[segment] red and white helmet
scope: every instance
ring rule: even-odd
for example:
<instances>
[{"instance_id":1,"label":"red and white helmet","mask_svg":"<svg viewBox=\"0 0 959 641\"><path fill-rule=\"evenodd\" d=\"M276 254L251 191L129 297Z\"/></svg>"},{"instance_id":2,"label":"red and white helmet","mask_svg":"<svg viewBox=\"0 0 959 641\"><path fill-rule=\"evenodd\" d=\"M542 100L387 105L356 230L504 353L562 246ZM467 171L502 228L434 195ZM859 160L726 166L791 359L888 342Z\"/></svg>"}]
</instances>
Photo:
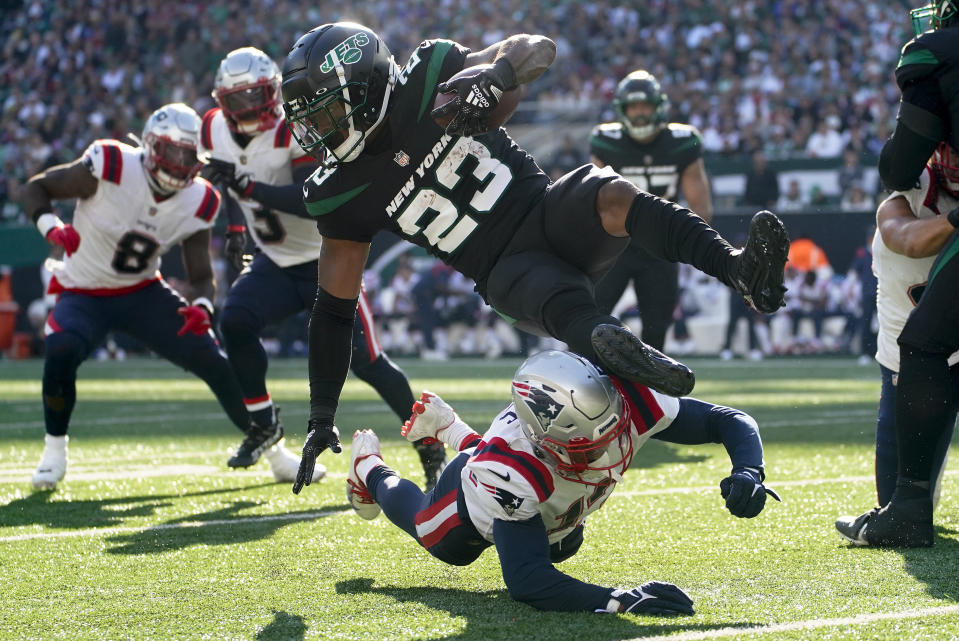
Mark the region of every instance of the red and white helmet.
<instances>
[{"instance_id":1,"label":"red and white helmet","mask_svg":"<svg viewBox=\"0 0 959 641\"><path fill-rule=\"evenodd\" d=\"M280 93L281 76L277 65L262 51L253 47L243 47L230 52L221 62L215 77L213 98L221 109L231 130L238 133L249 135L272 129L282 116Z\"/></svg>"},{"instance_id":2,"label":"red and white helmet","mask_svg":"<svg viewBox=\"0 0 959 641\"><path fill-rule=\"evenodd\" d=\"M930 160L930 163L938 179L943 182L943 186L950 192L955 195L959 195L959 151L954 150L947 142L942 142L934 153Z\"/></svg>"},{"instance_id":3,"label":"red and white helmet","mask_svg":"<svg viewBox=\"0 0 959 641\"><path fill-rule=\"evenodd\" d=\"M526 435L536 446L537 455L566 479L588 485L603 485L618 480L631 463L633 452L629 406L608 377L586 359L571 353L550 350L539 353L529 358L517 369L512 382L512 397L516 413L523 422Z\"/></svg>"},{"instance_id":4,"label":"red and white helmet","mask_svg":"<svg viewBox=\"0 0 959 641\"><path fill-rule=\"evenodd\" d=\"M197 113L190 107L182 103L170 103L153 112L145 124L142 135L143 153L143 164L154 186L158 191L167 192L182 189L192 182L200 168L197 153L201 121Z\"/></svg>"}]
</instances>

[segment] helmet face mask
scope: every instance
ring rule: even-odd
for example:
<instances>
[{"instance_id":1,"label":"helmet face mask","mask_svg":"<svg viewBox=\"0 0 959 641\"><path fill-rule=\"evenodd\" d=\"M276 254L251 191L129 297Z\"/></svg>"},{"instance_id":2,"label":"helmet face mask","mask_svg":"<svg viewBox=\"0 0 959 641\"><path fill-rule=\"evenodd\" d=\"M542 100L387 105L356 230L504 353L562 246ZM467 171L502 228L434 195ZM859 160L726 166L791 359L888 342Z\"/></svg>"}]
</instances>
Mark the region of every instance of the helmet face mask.
<instances>
[{"instance_id":1,"label":"helmet face mask","mask_svg":"<svg viewBox=\"0 0 959 641\"><path fill-rule=\"evenodd\" d=\"M264 52L251 46L231 51L220 64L215 78L213 96L215 101L222 111L231 130L238 133L249 135L270 130L275 126L282 114L279 95L280 75L278 67Z\"/></svg>"},{"instance_id":2,"label":"helmet face mask","mask_svg":"<svg viewBox=\"0 0 959 641\"><path fill-rule=\"evenodd\" d=\"M626 128L630 136L637 140L645 140L651 138L666 125L669 111L669 102L658 81L654 76L643 70L638 70L629 74L618 84L614 97L614 108L618 119ZM644 103L651 106L651 110L645 108L641 114L631 113L630 106L637 103Z\"/></svg>"},{"instance_id":3,"label":"helmet face mask","mask_svg":"<svg viewBox=\"0 0 959 641\"><path fill-rule=\"evenodd\" d=\"M628 407L608 377L583 358L566 352L548 351L533 356L521 365L514 376L512 394L515 411L524 424L525 434L534 445L535 453L562 477L574 482L593 486L604 485L619 479L631 463L633 448Z\"/></svg>"},{"instance_id":4,"label":"helmet face mask","mask_svg":"<svg viewBox=\"0 0 959 641\"><path fill-rule=\"evenodd\" d=\"M157 109L147 120L141 137L143 144L143 165L146 170L152 186L158 191L167 193L181 189L192 183L200 168L197 152L200 124L199 116L189 107L181 103L173 103Z\"/></svg>"},{"instance_id":5,"label":"helmet face mask","mask_svg":"<svg viewBox=\"0 0 959 641\"><path fill-rule=\"evenodd\" d=\"M959 7L954 0L933 0L927 4L910 11L910 15L915 36L917 36L929 30L946 28L956 23L956 19L959 15Z\"/></svg>"},{"instance_id":6,"label":"helmet face mask","mask_svg":"<svg viewBox=\"0 0 959 641\"><path fill-rule=\"evenodd\" d=\"M959 196L959 152L955 151L948 143L942 142L929 160L935 174L943 183L943 187L948 191L954 195Z\"/></svg>"},{"instance_id":7,"label":"helmet face mask","mask_svg":"<svg viewBox=\"0 0 959 641\"><path fill-rule=\"evenodd\" d=\"M384 42L372 31L361 25L353 23L332 23L315 28L297 40L284 62L282 87L284 111L293 136L304 150L318 158L327 153L326 166L352 161L362 153L368 136L378 128L387 116L390 98L398 73L394 60Z\"/></svg>"}]
</instances>

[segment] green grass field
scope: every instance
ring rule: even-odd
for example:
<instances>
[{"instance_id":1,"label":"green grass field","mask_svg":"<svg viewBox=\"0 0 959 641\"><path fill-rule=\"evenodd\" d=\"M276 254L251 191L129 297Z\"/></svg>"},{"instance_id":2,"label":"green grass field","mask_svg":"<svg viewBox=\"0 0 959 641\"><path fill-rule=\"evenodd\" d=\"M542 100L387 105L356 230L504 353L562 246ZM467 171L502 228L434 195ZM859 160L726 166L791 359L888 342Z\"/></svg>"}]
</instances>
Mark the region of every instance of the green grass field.
<instances>
[{"instance_id":1,"label":"green grass field","mask_svg":"<svg viewBox=\"0 0 959 641\"><path fill-rule=\"evenodd\" d=\"M679 618L543 613L509 599L492 549L470 567L450 567L434 559L383 517L363 522L347 507L344 492L348 453L322 455L329 477L294 496L288 484L274 484L265 461L246 471L229 471L224 462L240 439L202 383L157 359L85 364L80 372L79 399L72 424L68 474L56 492L32 492L29 479L42 451L41 362L0 361L0 639L476 639L852 639L959 639L959 477L947 472L937 516L937 542L932 549L900 551L847 548L834 531L832 520L873 506L873 441L879 370L842 359L775 359L759 363L692 360L699 381L693 396L747 410L760 422L766 450L767 482L784 496L753 520L739 520L725 512L717 484L728 472L728 458L720 445L689 447L652 442L641 450L623 485L589 521L584 548L560 568L573 576L609 586L634 586L652 578L677 583L695 599L696 616ZM480 432L508 399L508 378L519 361L429 363L401 360L416 391L426 387L442 395ZM345 390L337 420L347 445L353 428L373 427L382 438L386 461L417 482L423 481L417 457L400 435L398 422L370 388L352 379ZM271 363L271 391L283 409L291 449L300 449L308 406L304 360Z\"/></svg>"}]
</instances>

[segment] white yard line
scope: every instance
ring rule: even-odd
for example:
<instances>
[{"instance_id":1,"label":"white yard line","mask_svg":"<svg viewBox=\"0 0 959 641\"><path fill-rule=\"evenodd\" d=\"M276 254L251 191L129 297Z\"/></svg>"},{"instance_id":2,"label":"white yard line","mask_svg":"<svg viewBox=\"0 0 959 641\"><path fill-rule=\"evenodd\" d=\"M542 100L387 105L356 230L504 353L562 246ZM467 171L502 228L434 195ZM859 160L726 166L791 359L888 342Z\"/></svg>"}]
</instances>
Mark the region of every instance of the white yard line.
<instances>
[{"instance_id":1,"label":"white yard line","mask_svg":"<svg viewBox=\"0 0 959 641\"><path fill-rule=\"evenodd\" d=\"M959 614L959 605L953 605L895 612L889 612L862 614L856 616L825 619L814 619L775 624L744 627L729 627L703 631L694 631L650 637L638 637L628 641L702 641L730 637L739 638L749 635L761 635L793 631L799 631L816 629L865 625L881 621L892 620L912 619L942 615Z\"/></svg>"},{"instance_id":2,"label":"white yard line","mask_svg":"<svg viewBox=\"0 0 959 641\"><path fill-rule=\"evenodd\" d=\"M239 524L278 521L294 521L313 520L349 512L351 508L335 510L327 510L305 513L267 515L203 521L191 521L143 527L92 528L84 530L76 530L56 532L36 533L0 537L0 543L51 538L64 538L84 536L100 536L127 533L135 533L186 528L193 528L213 526L234 526Z\"/></svg>"}]
</instances>

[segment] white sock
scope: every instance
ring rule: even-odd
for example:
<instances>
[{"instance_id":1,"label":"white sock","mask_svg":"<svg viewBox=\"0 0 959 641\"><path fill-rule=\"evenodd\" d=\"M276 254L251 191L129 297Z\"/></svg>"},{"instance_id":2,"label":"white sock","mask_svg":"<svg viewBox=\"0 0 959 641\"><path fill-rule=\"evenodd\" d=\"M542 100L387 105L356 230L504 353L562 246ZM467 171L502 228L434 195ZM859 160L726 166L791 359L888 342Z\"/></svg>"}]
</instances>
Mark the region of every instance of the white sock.
<instances>
[{"instance_id":1,"label":"white sock","mask_svg":"<svg viewBox=\"0 0 959 641\"><path fill-rule=\"evenodd\" d=\"M359 461L356 465L356 472L362 482L366 485L366 479L370 471L379 466L386 466L382 458L376 454L372 454Z\"/></svg>"},{"instance_id":2,"label":"white sock","mask_svg":"<svg viewBox=\"0 0 959 641\"><path fill-rule=\"evenodd\" d=\"M451 425L439 431L438 434L443 442L458 452L464 440L478 434L474 429L457 417Z\"/></svg>"},{"instance_id":3,"label":"white sock","mask_svg":"<svg viewBox=\"0 0 959 641\"><path fill-rule=\"evenodd\" d=\"M55 435L45 434L44 440L45 442L45 447L49 449L57 449L65 451L66 450L69 438L68 435L59 436Z\"/></svg>"}]
</instances>

